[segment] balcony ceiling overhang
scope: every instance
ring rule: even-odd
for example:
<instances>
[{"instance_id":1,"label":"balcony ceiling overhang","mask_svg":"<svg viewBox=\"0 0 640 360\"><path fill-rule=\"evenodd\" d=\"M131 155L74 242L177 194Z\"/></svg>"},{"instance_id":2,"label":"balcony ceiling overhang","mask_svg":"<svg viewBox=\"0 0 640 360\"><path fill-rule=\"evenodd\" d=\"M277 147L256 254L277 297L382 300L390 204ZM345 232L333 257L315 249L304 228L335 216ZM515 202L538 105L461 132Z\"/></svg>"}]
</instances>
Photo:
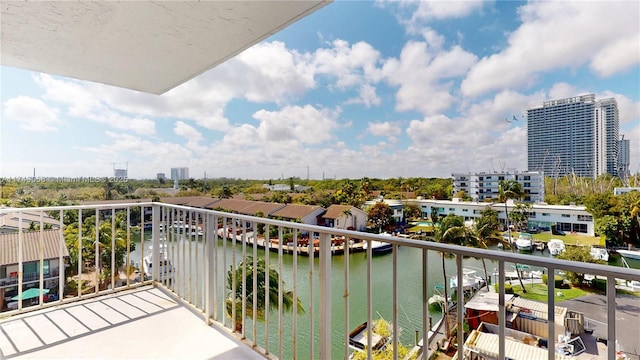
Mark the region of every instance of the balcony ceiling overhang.
<instances>
[{"instance_id":1,"label":"balcony ceiling overhang","mask_svg":"<svg viewBox=\"0 0 640 360\"><path fill-rule=\"evenodd\" d=\"M117 86L155 94L161 94L212 68L296 21L328 4L330 0L265 1L98 1L3 1L1 19L1 61L3 65Z\"/></svg>"}]
</instances>

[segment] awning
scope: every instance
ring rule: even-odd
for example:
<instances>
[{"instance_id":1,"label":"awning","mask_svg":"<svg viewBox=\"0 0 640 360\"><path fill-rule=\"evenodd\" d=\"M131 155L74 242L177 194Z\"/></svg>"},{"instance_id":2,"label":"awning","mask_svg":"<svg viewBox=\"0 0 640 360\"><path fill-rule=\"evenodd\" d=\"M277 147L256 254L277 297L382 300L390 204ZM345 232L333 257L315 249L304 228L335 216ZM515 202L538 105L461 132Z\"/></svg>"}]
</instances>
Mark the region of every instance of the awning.
<instances>
[{"instance_id":1,"label":"awning","mask_svg":"<svg viewBox=\"0 0 640 360\"><path fill-rule=\"evenodd\" d=\"M22 292L22 297L21 295L22 300L26 300L34 298L39 297L40 293L40 289L38 288L31 288ZM47 289L43 289L41 293L46 294L51 290ZM18 295L15 296L10 299L14 300L18 300Z\"/></svg>"}]
</instances>

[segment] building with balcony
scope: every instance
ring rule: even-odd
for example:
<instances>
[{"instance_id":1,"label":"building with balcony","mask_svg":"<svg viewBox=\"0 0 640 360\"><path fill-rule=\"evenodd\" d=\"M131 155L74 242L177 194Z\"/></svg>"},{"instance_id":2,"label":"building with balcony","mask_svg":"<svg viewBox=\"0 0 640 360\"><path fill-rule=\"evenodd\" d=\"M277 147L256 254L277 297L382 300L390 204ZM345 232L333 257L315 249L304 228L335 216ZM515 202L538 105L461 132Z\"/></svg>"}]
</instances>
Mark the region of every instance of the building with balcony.
<instances>
[{"instance_id":1,"label":"building with balcony","mask_svg":"<svg viewBox=\"0 0 640 360\"><path fill-rule=\"evenodd\" d=\"M618 165L618 176L622 179L627 179L630 175L630 143L629 139L624 139L624 134L619 142Z\"/></svg>"},{"instance_id":2,"label":"building with balcony","mask_svg":"<svg viewBox=\"0 0 640 360\"><path fill-rule=\"evenodd\" d=\"M619 116L617 103L614 98L596 100L594 93L570 98L548 101L527 110L527 137L528 171L541 171L548 176L557 177L572 174L579 176L595 178L606 173L617 177L619 149Z\"/></svg>"},{"instance_id":3,"label":"building with balcony","mask_svg":"<svg viewBox=\"0 0 640 360\"><path fill-rule=\"evenodd\" d=\"M528 228L537 227L550 229L554 224L559 230L594 236L595 232L595 228L593 216L587 211L585 206L570 205L566 206L541 204L532 204L528 219ZM505 207L503 203L492 203L470 202L461 201L458 199L451 200L414 199L404 201L414 203L422 210L423 217L429 218L434 211L440 216L445 216L451 213L455 215L460 216L466 221L472 221L480 216L482 210L489 206L498 213L499 220L506 225ZM515 203L511 200L507 202L507 209L511 212L515 207Z\"/></svg>"},{"instance_id":4,"label":"building with balcony","mask_svg":"<svg viewBox=\"0 0 640 360\"><path fill-rule=\"evenodd\" d=\"M52 290L57 294L59 286L60 272L64 272L64 262L69 256L69 252L61 238L60 230L43 230L42 232L38 231L19 233L0 234L0 309L7 308L11 309L17 303L10 299L18 294L18 284L22 278L22 291L38 287L42 279L44 289ZM22 264L22 271L20 271L20 264Z\"/></svg>"},{"instance_id":5,"label":"building with balcony","mask_svg":"<svg viewBox=\"0 0 640 360\"><path fill-rule=\"evenodd\" d=\"M453 196L460 191L463 191L475 201L481 202L497 200L499 195L498 185L500 181L507 180L514 180L521 184L526 195L522 200L530 203L541 203L545 201L545 194L544 173L537 171L509 172L495 172L463 173L456 173L452 174L453 190Z\"/></svg>"}]
</instances>

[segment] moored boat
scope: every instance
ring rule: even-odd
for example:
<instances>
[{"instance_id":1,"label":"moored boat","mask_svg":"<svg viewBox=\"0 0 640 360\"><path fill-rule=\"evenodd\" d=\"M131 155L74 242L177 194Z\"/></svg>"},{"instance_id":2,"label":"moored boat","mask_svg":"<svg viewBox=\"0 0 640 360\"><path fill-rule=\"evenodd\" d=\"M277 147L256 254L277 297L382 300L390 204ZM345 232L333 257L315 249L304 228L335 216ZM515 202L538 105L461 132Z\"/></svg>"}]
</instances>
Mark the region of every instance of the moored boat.
<instances>
[{"instance_id":1,"label":"moored boat","mask_svg":"<svg viewBox=\"0 0 640 360\"><path fill-rule=\"evenodd\" d=\"M598 247L592 246L594 247L591 247L590 253L593 258L597 260L602 260L606 262L608 262L609 258L609 254L607 249L606 248Z\"/></svg>"},{"instance_id":2,"label":"moored boat","mask_svg":"<svg viewBox=\"0 0 640 360\"><path fill-rule=\"evenodd\" d=\"M371 328L367 322L362 323L350 332L349 337L349 347L357 351L365 351L368 347L368 332L371 331L372 347L373 351L383 350L392 338L386 334L382 334L375 330L378 328L377 323L385 320L381 319L373 322L373 326ZM380 326L388 326L386 322Z\"/></svg>"},{"instance_id":3,"label":"moored boat","mask_svg":"<svg viewBox=\"0 0 640 360\"><path fill-rule=\"evenodd\" d=\"M547 244L547 248L548 248L550 253L552 256L556 256L565 251L566 250L565 245L563 241L559 239L550 239Z\"/></svg>"},{"instance_id":4,"label":"moored boat","mask_svg":"<svg viewBox=\"0 0 640 360\"><path fill-rule=\"evenodd\" d=\"M520 233L518 238L515 243L516 248L521 251L531 251L533 248L533 238L531 234L525 233Z\"/></svg>"},{"instance_id":5,"label":"moored boat","mask_svg":"<svg viewBox=\"0 0 640 360\"><path fill-rule=\"evenodd\" d=\"M630 250L616 250L620 255L626 258L640 260L640 250L632 250L628 249Z\"/></svg>"}]
</instances>

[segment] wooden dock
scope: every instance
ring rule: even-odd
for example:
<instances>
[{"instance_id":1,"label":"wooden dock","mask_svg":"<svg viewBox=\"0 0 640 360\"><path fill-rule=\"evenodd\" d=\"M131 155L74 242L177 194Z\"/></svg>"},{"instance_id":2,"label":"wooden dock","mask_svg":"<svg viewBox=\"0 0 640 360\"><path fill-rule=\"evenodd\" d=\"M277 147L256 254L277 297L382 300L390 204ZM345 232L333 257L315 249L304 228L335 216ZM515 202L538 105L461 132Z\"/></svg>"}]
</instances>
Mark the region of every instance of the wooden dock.
<instances>
[{"instance_id":1,"label":"wooden dock","mask_svg":"<svg viewBox=\"0 0 640 360\"><path fill-rule=\"evenodd\" d=\"M249 231L244 234L234 234L230 232L225 233L223 229L218 229L218 234L219 238L231 241L235 240L236 242L241 243L246 240L246 244L253 246L254 242L258 245L256 246L262 249L267 249L273 252L279 252L281 248L283 253L292 254L297 251L298 255L309 256L312 252L316 257L319 253L318 241L314 241L312 246L306 243L299 244L296 248L291 241L285 244L280 244L278 239L270 239L267 242L263 236L258 235L256 239L253 232ZM352 239L347 246L349 253L363 252L367 250L363 248L365 242L354 242ZM343 240L338 244L332 244L331 249L332 255L340 255L345 253L345 241Z\"/></svg>"}]
</instances>

